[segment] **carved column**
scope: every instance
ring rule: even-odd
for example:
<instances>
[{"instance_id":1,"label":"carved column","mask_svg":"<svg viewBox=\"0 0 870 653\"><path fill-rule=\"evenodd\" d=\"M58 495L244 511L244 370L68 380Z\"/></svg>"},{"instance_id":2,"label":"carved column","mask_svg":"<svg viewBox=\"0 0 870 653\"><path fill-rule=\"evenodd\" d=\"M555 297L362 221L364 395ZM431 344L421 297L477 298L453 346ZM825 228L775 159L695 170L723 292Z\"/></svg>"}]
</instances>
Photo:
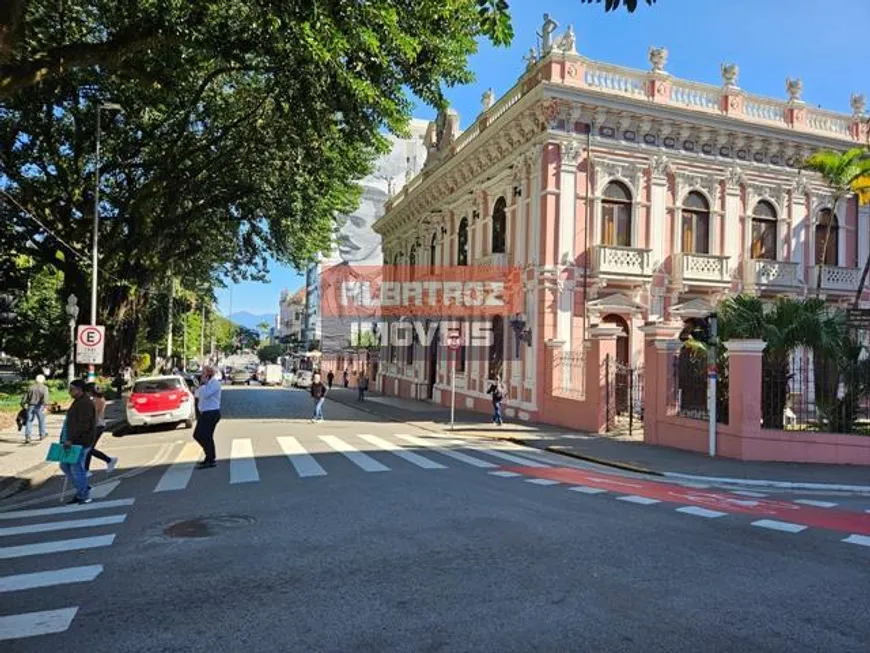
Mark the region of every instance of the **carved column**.
<instances>
[{"instance_id":1,"label":"carved column","mask_svg":"<svg viewBox=\"0 0 870 653\"><path fill-rule=\"evenodd\" d=\"M740 226L741 185L742 174L739 168L733 167L727 171L725 182L724 242L724 255L729 257L728 262L729 275L733 273L740 259L742 247L739 240Z\"/></svg>"},{"instance_id":2,"label":"carved column","mask_svg":"<svg viewBox=\"0 0 870 653\"><path fill-rule=\"evenodd\" d=\"M540 232L541 220L541 193L542 171L544 148L539 144L533 149L530 182L531 189L529 195L531 214L530 222L531 234L530 242L531 248L528 259L530 264L539 265L541 258L541 236Z\"/></svg>"},{"instance_id":3,"label":"carved column","mask_svg":"<svg viewBox=\"0 0 870 653\"><path fill-rule=\"evenodd\" d=\"M791 257L792 262L804 263L804 251L806 244L806 227L808 219L805 192L805 182L803 178L798 178L790 193L791 227L791 237L790 241Z\"/></svg>"},{"instance_id":4,"label":"carved column","mask_svg":"<svg viewBox=\"0 0 870 653\"><path fill-rule=\"evenodd\" d=\"M566 265L573 264L575 257L577 192L576 183L578 161L582 152L581 143L573 140L560 145L560 165L559 172L560 176L559 217L559 238L558 242L559 262Z\"/></svg>"},{"instance_id":5,"label":"carved column","mask_svg":"<svg viewBox=\"0 0 870 653\"><path fill-rule=\"evenodd\" d=\"M652 158L650 165L651 175L649 247L653 250L652 254L653 258L652 263L654 269L659 269L664 262L667 253L665 221L666 223L668 174L670 167L667 157L660 155Z\"/></svg>"}]
</instances>

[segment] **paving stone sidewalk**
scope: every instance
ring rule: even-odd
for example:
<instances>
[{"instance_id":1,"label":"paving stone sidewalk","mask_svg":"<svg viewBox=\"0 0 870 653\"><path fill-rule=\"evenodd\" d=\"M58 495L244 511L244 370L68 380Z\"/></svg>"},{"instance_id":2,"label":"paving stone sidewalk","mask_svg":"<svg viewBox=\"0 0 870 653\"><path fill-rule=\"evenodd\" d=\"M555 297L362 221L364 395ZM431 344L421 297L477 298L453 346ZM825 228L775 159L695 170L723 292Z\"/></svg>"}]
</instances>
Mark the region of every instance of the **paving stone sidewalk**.
<instances>
[{"instance_id":1,"label":"paving stone sidewalk","mask_svg":"<svg viewBox=\"0 0 870 653\"><path fill-rule=\"evenodd\" d=\"M465 410L456 410L454 432L460 435L481 436L521 440L535 447L561 452L610 465L665 475L681 474L714 478L740 479L748 483L752 481L804 485L815 484L870 487L870 468L864 466L742 461L705 455L676 449L645 444L640 437L606 436L577 432L549 425L509 420L501 427L489 423L489 415ZM450 409L430 403L369 393L365 402L358 402L356 391L337 388L330 392L329 399L360 408L389 419L443 432L449 429Z\"/></svg>"}]
</instances>

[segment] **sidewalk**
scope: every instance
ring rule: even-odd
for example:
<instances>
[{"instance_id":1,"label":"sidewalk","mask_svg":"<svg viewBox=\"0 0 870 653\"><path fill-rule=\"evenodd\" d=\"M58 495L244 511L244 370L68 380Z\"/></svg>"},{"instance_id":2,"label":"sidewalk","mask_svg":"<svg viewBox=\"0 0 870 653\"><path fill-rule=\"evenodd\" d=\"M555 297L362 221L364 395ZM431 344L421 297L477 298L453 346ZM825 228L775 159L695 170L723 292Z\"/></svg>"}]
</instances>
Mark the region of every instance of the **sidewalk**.
<instances>
[{"instance_id":1,"label":"sidewalk","mask_svg":"<svg viewBox=\"0 0 870 653\"><path fill-rule=\"evenodd\" d=\"M17 432L14 423L11 428L0 431L0 499L6 498L29 488L36 487L58 472L58 464L44 462L51 443L58 441L65 414L46 414L46 427L48 435L45 439L28 444L24 444L23 432ZM116 400L107 402L105 414L108 432L124 422L124 402ZM34 423L32 432L38 437L38 427Z\"/></svg>"},{"instance_id":2,"label":"sidewalk","mask_svg":"<svg viewBox=\"0 0 870 653\"><path fill-rule=\"evenodd\" d=\"M664 476L687 476L764 487L863 491L870 492L870 468L860 466L742 461L725 458L712 458L702 454L646 444L638 438L603 436L571 431L554 426L511 420L500 427L490 424L488 414L456 409L454 432L460 435L512 439L536 447L615 467ZM425 402L369 393L365 402L358 402L356 391L337 388L330 392L329 399L355 407L391 420L410 423L421 428L441 432L449 429L450 409Z\"/></svg>"}]
</instances>

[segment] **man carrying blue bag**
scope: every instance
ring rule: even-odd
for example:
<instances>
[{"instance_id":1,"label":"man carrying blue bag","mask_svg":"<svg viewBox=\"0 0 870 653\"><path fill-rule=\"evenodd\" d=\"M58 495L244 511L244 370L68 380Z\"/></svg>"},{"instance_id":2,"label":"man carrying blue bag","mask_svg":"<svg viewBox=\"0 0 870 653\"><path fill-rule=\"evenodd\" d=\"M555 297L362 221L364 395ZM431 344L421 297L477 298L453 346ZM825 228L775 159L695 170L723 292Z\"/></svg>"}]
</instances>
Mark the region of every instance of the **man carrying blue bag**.
<instances>
[{"instance_id":1,"label":"man carrying blue bag","mask_svg":"<svg viewBox=\"0 0 870 653\"><path fill-rule=\"evenodd\" d=\"M69 391L73 402L67 413L61 437L64 448L81 447L80 454L75 462L62 462L60 468L76 489L76 495L67 503L74 504L84 504L92 502L87 477L86 462L89 450L94 444L96 429L96 413L95 406L85 392L85 383L80 380L73 380L70 385Z\"/></svg>"}]
</instances>

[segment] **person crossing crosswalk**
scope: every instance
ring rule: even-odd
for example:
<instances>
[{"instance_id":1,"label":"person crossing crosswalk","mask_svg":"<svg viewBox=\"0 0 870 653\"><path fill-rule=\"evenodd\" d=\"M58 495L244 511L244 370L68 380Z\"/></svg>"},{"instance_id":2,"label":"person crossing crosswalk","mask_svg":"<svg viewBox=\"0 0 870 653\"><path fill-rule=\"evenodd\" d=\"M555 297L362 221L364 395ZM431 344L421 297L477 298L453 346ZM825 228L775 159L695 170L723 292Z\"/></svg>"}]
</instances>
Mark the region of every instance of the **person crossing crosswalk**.
<instances>
[{"instance_id":1,"label":"person crossing crosswalk","mask_svg":"<svg viewBox=\"0 0 870 653\"><path fill-rule=\"evenodd\" d=\"M0 555L6 575L0 576L0 594L3 598L0 610L0 643L62 632L70 627L79 609L78 601L87 597L87 584L95 581L103 571L102 559L107 548L115 544L118 526L124 523L135 499L127 498L76 505L18 510L0 513ZM82 586L73 593L78 598L72 606L58 592L57 587L69 585Z\"/></svg>"}]
</instances>

